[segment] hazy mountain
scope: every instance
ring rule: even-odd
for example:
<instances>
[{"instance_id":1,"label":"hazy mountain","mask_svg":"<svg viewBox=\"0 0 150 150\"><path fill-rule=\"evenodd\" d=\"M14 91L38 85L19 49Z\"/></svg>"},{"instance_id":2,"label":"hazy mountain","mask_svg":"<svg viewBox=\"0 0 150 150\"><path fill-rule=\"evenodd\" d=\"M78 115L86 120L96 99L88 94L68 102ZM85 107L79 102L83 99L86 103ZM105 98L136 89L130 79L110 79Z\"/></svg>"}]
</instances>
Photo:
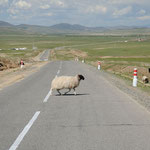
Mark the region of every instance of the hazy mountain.
<instances>
[{"instance_id":1,"label":"hazy mountain","mask_svg":"<svg viewBox=\"0 0 150 150\"><path fill-rule=\"evenodd\" d=\"M12 27L15 26L7 22L1 21L0 22L0 27Z\"/></svg>"},{"instance_id":2,"label":"hazy mountain","mask_svg":"<svg viewBox=\"0 0 150 150\"><path fill-rule=\"evenodd\" d=\"M73 25L65 23L59 23L61 24L57 24L49 27L52 29L53 29L57 30L55 29L60 30L75 30L78 31L76 30L81 31L85 31L100 30L106 30L106 28L102 27L88 27L77 24L73 24Z\"/></svg>"},{"instance_id":3,"label":"hazy mountain","mask_svg":"<svg viewBox=\"0 0 150 150\"><path fill-rule=\"evenodd\" d=\"M88 27L86 27L76 24L73 25L65 23L59 23L61 24L57 24L49 27L52 29L66 30L84 30Z\"/></svg>"},{"instance_id":4,"label":"hazy mountain","mask_svg":"<svg viewBox=\"0 0 150 150\"><path fill-rule=\"evenodd\" d=\"M134 34L139 33L145 33L150 32L150 28L145 27L127 26L108 27L88 27L76 24L71 25L71 24L66 23L62 23L54 25L48 27L48 26L33 25L23 24L17 25L13 25L7 22L1 21L0 22L0 34L59 34L63 33L74 34L94 34L92 33L99 34L119 34L119 33L121 34L125 33L126 34L130 33L131 35L131 30Z\"/></svg>"}]
</instances>

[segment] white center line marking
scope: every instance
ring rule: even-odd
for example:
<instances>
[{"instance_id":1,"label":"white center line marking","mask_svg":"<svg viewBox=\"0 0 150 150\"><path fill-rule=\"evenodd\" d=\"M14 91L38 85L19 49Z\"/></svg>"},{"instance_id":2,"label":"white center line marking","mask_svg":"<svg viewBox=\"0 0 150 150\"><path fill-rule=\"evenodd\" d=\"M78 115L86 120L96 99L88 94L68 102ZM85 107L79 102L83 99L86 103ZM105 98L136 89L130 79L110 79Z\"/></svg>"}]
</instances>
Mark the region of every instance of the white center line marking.
<instances>
[{"instance_id":1,"label":"white center line marking","mask_svg":"<svg viewBox=\"0 0 150 150\"><path fill-rule=\"evenodd\" d=\"M61 71L62 66L62 62L60 62L59 70L60 69Z\"/></svg>"},{"instance_id":2,"label":"white center line marking","mask_svg":"<svg viewBox=\"0 0 150 150\"><path fill-rule=\"evenodd\" d=\"M58 70L57 75L60 73L60 70Z\"/></svg>"},{"instance_id":3,"label":"white center line marking","mask_svg":"<svg viewBox=\"0 0 150 150\"><path fill-rule=\"evenodd\" d=\"M15 141L9 149L10 150L16 150L23 139L24 137L27 133L37 118L39 116L40 112L41 111L37 111L29 122L25 127L21 133L19 135Z\"/></svg>"},{"instance_id":4,"label":"white center line marking","mask_svg":"<svg viewBox=\"0 0 150 150\"><path fill-rule=\"evenodd\" d=\"M51 94L51 89L43 101L44 103L48 101L48 97L49 98Z\"/></svg>"},{"instance_id":5,"label":"white center line marking","mask_svg":"<svg viewBox=\"0 0 150 150\"><path fill-rule=\"evenodd\" d=\"M43 101L43 103L46 103L51 95L52 91L50 90L46 96ZM60 62L60 65L56 75L55 78L59 75L61 66L62 66L62 62Z\"/></svg>"}]
</instances>

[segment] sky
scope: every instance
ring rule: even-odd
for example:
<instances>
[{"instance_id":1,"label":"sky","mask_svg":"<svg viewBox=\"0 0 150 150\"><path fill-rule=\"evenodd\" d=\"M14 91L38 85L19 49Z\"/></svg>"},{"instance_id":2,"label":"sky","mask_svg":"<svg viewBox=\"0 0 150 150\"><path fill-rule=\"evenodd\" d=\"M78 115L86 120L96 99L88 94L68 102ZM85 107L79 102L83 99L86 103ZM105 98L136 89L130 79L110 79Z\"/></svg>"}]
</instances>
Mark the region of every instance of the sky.
<instances>
[{"instance_id":1,"label":"sky","mask_svg":"<svg viewBox=\"0 0 150 150\"><path fill-rule=\"evenodd\" d=\"M0 20L8 22L16 25L21 24L41 25L48 26L61 23L78 24L90 27L95 27L118 26L150 26L150 0L0 0Z\"/></svg>"}]
</instances>

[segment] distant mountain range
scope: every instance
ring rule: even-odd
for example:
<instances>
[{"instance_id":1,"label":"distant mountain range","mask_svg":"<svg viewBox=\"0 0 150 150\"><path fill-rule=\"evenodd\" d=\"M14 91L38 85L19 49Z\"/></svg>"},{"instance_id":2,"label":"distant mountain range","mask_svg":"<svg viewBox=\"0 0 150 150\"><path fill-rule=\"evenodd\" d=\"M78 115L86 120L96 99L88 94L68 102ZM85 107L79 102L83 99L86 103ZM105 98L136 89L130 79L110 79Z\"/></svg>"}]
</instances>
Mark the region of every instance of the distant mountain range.
<instances>
[{"instance_id":1,"label":"distant mountain range","mask_svg":"<svg viewBox=\"0 0 150 150\"><path fill-rule=\"evenodd\" d=\"M106 33L110 33L115 31L116 32L122 30L136 30L136 32L140 30L138 29L145 29L146 31L144 32L147 32L146 28L149 32L150 30L150 28L146 27L125 26L109 27L88 27L76 24L72 25L67 23L62 23L50 26L31 25L26 24L14 25L7 22L1 21L0 22L0 34L26 34L50 34L71 33L80 34L95 33L99 34Z\"/></svg>"}]
</instances>

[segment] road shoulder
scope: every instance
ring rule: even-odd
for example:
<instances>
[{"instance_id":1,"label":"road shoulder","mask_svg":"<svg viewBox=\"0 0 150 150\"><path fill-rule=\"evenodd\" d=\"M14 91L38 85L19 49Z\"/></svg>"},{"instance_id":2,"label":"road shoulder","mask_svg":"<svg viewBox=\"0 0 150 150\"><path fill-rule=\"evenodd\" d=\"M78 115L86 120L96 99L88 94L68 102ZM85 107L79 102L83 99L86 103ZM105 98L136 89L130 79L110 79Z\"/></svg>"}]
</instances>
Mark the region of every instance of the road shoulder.
<instances>
[{"instance_id":1,"label":"road shoulder","mask_svg":"<svg viewBox=\"0 0 150 150\"><path fill-rule=\"evenodd\" d=\"M1 90L6 87L11 85L16 82L18 82L28 76L35 72L37 72L40 68L48 63L49 62L35 62L31 64L26 64L22 70L19 66L18 68L5 70L0 72L0 90Z\"/></svg>"},{"instance_id":2,"label":"road shoulder","mask_svg":"<svg viewBox=\"0 0 150 150\"><path fill-rule=\"evenodd\" d=\"M97 73L97 74L101 74L107 81L115 87L119 89L117 90L120 90L131 97L132 97L132 99L136 101L139 104L145 108L149 111L150 111L150 94L141 90L141 89L137 87L133 87L131 81L129 83L129 80L125 79L125 80L118 76L114 74L100 70L100 71L95 68L95 67L85 64L82 65L85 65L91 70Z\"/></svg>"}]
</instances>

